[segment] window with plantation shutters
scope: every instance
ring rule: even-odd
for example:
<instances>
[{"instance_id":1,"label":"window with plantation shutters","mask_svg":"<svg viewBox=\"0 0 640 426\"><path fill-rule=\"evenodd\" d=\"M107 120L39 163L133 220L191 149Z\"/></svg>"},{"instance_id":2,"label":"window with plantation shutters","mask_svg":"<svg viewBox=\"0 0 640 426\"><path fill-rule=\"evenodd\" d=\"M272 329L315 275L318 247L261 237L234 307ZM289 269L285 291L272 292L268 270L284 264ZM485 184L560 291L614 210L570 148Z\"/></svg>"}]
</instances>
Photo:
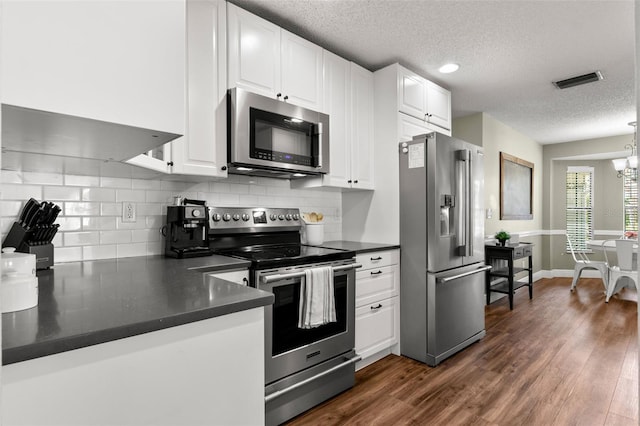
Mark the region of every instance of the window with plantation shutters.
<instances>
[{"instance_id":1,"label":"window with plantation shutters","mask_svg":"<svg viewBox=\"0 0 640 426\"><path fill-rule=\"evenodd\" d=\"M637 169L625 168L623 176L623 191L624 213L624 231L627 232L629 231L638 232L638 198L637 175Z\"/></svg>"},{"instance_id":2,"label":"window with plantation shutters","mask_svg":"<svg viewBox=\"0 0 640 426\"><path fill-rule=\"evenodd\" d=\"M576 251L588 251L586 241L592 238L593 230L593 187L594 171L593 167L568 167L566 174L566 229L567 235L571 240ZM569 251L568 242L565 249Z\"/></svg>"}]
</instances>

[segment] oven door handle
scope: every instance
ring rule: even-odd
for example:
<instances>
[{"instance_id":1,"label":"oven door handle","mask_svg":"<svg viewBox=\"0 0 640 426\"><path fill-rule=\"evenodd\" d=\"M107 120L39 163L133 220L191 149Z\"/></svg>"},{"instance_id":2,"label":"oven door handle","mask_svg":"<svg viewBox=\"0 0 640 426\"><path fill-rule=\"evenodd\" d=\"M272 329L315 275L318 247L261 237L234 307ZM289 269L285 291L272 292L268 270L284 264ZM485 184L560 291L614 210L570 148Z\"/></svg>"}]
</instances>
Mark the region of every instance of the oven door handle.
<instances>
[{"instance_id":1,"label":"oven door handle","mask_svg":"<svg viewBox=\"0 0 640 426\"><path fill-rule=\"evenodd\" d=\"M265 404L275 399L284 394L294 390L309 383L321 378L334 372L335 371L355 363L361 360L363 358L361 356L356 354L354 357L348 359L344 362L318 374L301 381L292 385L288 387L274 392L270 394L265 396Z\"/></svg>"},{"instance_id":2,"label":"oven door handle","mask_svg":"<svg viewBox=\"0 0 640 426\"><path fill-rule=\"evenodd\" d=\"M305 276L304 270L300 272L289 273L285 274L277 274L265 276L264 275L261 279L264 284L267 284L271 282L278 281ZM363 266L360 264L355 263L346 265L333 267L333 271L345 271L353 269L361 268Z\"/></svg>"}]
</instances>

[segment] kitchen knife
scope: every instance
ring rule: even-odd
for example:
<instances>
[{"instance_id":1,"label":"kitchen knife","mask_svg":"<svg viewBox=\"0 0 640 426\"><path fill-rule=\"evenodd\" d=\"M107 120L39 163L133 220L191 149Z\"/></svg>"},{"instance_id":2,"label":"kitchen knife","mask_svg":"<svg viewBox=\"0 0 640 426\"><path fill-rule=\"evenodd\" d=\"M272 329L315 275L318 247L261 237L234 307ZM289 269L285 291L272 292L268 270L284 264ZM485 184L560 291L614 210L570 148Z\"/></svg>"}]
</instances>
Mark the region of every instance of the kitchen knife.
<instances>
[{"instance_id":1,"label":"kitchen knife","mask_svg":"<svg viewBox=\"0 0 640 426\"><path fill-rule=\"evenodd\" d=\"M27 213L23 225L26 229L31 229L37 222L37 217L39 210L40 212L40 207L39 202L37 205L33 205Z\"/></svg>"},{"instance_id":2,"label":"kitchen knife","mask_svg":"<svg viewBox=\"0 0 640 426\"><path fill-rule=\"evenodd\" d=\"M19 224L25 226L28 218L30 218L33 213L33 211L37 210L40 206L39 202L33 198L30 198L25 204L19 218Z\"/></svg>"}]
</instances>

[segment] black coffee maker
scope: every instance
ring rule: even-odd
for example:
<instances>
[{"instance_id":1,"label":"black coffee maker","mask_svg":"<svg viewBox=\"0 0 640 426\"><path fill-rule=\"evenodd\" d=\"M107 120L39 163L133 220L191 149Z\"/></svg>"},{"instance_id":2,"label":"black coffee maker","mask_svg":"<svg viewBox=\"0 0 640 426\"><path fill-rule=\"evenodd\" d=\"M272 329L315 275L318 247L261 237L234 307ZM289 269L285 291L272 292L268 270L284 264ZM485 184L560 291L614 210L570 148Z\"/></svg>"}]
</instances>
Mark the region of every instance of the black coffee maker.
<instances>
[{"instance_id":1,"label":"black coffee maker","mask_svg":"<svg viewBox=\"0 0 640 426\"><path fill-rule=\"evenodd\" d=\"M186 258L211 255L212 251L209 247L208 233L209 231L209 224L208 209L205 201L198 200L182 199L177 198L177 205L172 205L167 207L167 220L165 236L166 241L165 248L165 256L177 258Z\"/></svg>"}]
</instances>

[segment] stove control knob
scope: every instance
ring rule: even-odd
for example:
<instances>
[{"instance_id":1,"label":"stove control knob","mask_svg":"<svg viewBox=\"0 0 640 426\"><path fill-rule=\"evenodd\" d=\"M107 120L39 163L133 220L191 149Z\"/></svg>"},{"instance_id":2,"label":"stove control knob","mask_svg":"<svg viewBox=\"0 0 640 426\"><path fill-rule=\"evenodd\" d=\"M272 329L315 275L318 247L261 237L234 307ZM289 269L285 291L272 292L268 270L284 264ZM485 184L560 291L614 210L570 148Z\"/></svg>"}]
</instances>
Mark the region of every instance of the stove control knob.
<instances>
[{"instance_id":1,"label":"stove control knob","mask_svg":"<svg viewBox=\"0 0 640 426\"><path fill-rule=\"evenodd\" d=\"M201 211L197 209L193 209L191 213L193 217L200 217L202 213L201 212Z\"/></svg>"},{"instance_id":2,"label":"stove control knob","mask_svg":"<svg viewBox=\"0 0 640 426\"><path fill-rule=\"evenodd\" d=\"M231 220L231 215L228 213L226 213L222 215L222 219L227 222Z\"/></svg>"},{"instance_id":3,"label":"stove control knob","mask_svg":"<svg viewBox=\"0 0 640 426\"><path fill-rule=\"evenodd\" d=\"M287 221L293 220L292 219L292 215L290 214L286 214L286 216L285 216Z\"/></svg>"},{"instance_id":4,"label":"stove control knob","mask_svg":"<svg viewBox=\"0 0 640 426\"><path fill-rule=\"evenodd\" d=\"M215 213L210 217L212 218L214 222L219 222L221 219L221 215L217 213Z\"/></svg>"},{"instance_id":5,"label":"stove control knob","mask_svg":"<svg viewBox=\"0 0 640 426\"><path fill-rule=\"evenodd\" d=\"M278 217L279 220L284 220L285 218L286 217L282 214L281 213Z\"/></svg>"},{"instance_id":6,"label":"stove control knob","mask_svg":"<svg viewBox=\"0 0 640 426\"><path fill-rule=\"evenodd\" d=\"M298 221L300 218L299 214L295 213L297 214L293 214L293 220Z\"/></svg>"},{"instance_id":7,"label":"stove control knob","mask_svg":"<svg viewBox=\"0 0 640 426\"><path fill-rule=\"evenodd\" d=\"M250 215L246 213L242 214L242 217L243 221L248 221L250 219Z\"/></svg>"},{"instance_id":8,"label":"stove control knob","mask_svg":"<svg viewBox=\"0 0 640 426\"><path fill-rule=\"evenodd\" d=\"M270 217L271 220L274 221L277 219L277 215L275 214L271 214Z\"/></svg>"},{"instance_id":9,"label":"stove control knob","mask_svg":"<svg viewBox=\"0 0 640 426\"><path fill-rule=\"evenodd\" d=\"M234 221L236 221L240 220L240 216L239 214L235 214L232 216Z\"/></svg>"}]
</instances>

